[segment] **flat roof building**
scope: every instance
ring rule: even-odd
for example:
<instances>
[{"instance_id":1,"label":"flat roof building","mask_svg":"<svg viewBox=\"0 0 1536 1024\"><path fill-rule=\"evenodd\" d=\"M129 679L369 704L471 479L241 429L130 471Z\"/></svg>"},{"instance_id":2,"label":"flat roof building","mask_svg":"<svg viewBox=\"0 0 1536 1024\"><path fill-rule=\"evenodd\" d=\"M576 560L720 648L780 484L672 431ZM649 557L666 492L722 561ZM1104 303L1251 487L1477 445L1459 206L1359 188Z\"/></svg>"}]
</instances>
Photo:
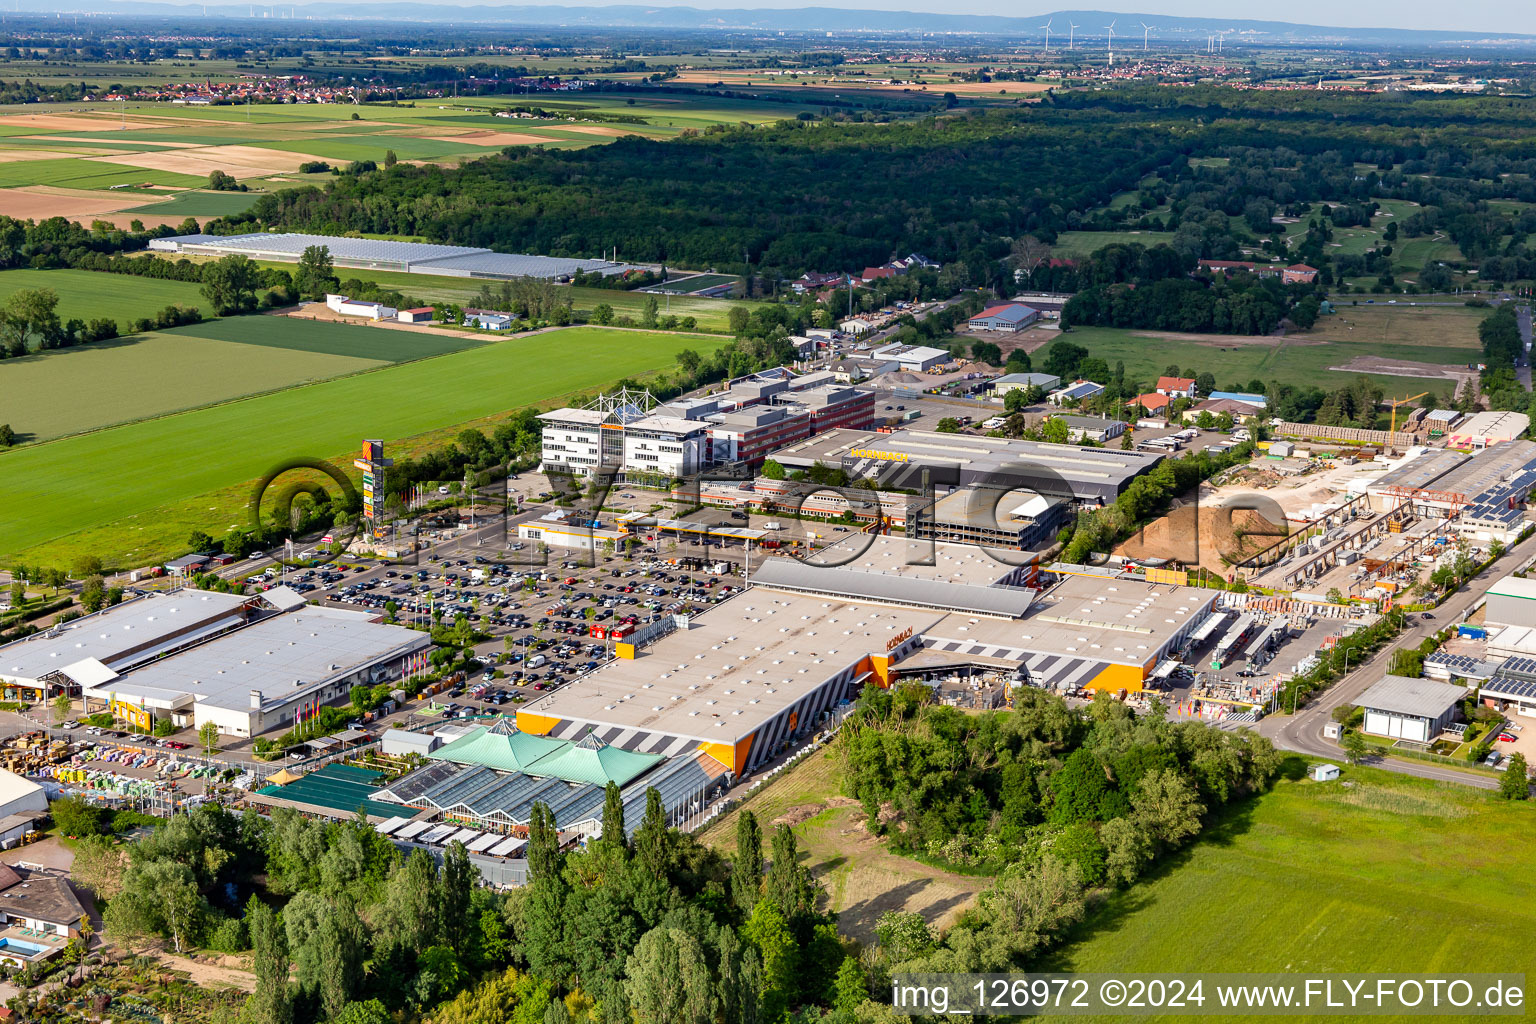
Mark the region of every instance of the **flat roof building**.
<instances>
[{"instance_id":1,"label":"flat roof building","mask_svg":"<svg viewBox=\"0 0 1536 1024\"><path fill-rule=\"evenodd\" d=\"M1447 444L1451 447L1477 450L1523 437L1530 427L1530 417L1523 413L1490 411L1475 414L1447 430Z\"/></svg>"},{"instance_id":2,"label":"flat roof building","mask_svg":"<svg viewBox=\"0 0 1536 1024\"><path fill-rule=\"evenodd\" d=\"M348 697L354 685L372 685L400 678L408 663L431 647L431 638L420 631L379 623L371 613L304 605L124 673L115 673L84 688L86 702L99 701L121 717L138 719L140 726L165 717L187 726L214 722L222 734L253 737L274 727L290 725L300 712Z\"/></svg>"},{"instance_id":3,"label":"flat roof building","mask_svg":"<svg viewBox=\"0 0 1536 1024\"><path fill-rule=\"evenodd\" d=\"M1083 447L1013 439L903 429L890 433L835 430L773 452L772 458L787 468L806 469L817 463L840 468L852 479L871 479L890 486L922 491L924 473L935 490L980 486L1004 490L1019 488L1050 498L1095 504L1112 502L1136 476L1149 471L1164 453Z\"/></svg>"},{"instance_id":4,"label":"flat roof building","mask_svg":"<svg viewBox=\"0 0 1536 1024\"><path fill-rule=\"evenodd\" d=\"M1037 591L1037 570L1026 557L1011 565L973 547L864 535L816 553L827 565L774 556L757 565L745 592L694 616L682 627L520 708L517 727L527 733L566 739L588 735L625 749L676 755L696 748L738 775L752 771L823 723L827 716L868 682L886 687L906 664L981 662L1040 687L1139 690L1159 659L1189 636L1215 601L1215 592L1118 579L1106 581L1065 576Z\"/></svg>"},{"instance_id":5,"label":"flat roof building","mask_svg":"<svg viewBox=\"0 0 1536 1024\"><path fill-rule=\"evenodd\" d=\"M78 692L80 688L125 672L136 666L243 625L248 620L251 597L180 588L167 593L151 593L0 646L0 682L7 688L17 688L40 699L62 692Z\"/></svg>"},{"instance_id":6,"label":"flat roof building","mask_svg":"<svg viewBox=\"0 0 1536 1024\"><path fill-rule=\"evenodd\" d=\"M1467 686L1421 678L1388 675L1364 692L1355 702L1364 710L1363 731L1375 735L1423 743L1429 742L1455 719L1460 702L1468 695Z\"/></svg>"},{"instance_id":7,"label":"flat roof building","mask_svg":"<svg viewBox=\"0 0 1536 1024\"><path fill-rule=\"evenodd\" d=\"M188 235L154 239L148 246L153 251L221 256L235 254L279 262L297 262L308 246L328 247L334 266L467 278L510 279L525 277L557 279L580 273L620 274L647 267L598 259L584 259L500 253L485 248L313 234L260 232L233 236Z\"/></svg>"}]
</instances>

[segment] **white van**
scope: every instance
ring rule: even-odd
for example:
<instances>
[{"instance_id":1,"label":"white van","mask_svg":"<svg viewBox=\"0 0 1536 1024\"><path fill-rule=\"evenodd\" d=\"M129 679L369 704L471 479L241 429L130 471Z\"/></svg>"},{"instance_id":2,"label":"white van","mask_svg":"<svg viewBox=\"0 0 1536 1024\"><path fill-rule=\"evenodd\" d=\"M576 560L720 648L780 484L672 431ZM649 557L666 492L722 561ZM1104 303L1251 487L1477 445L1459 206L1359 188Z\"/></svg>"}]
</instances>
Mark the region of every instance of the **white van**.
<instances>
[{"instance_id":1,"label":"white van","mask_svg":"<svg viewBox=\"0 0 1536 1024\"><path fill-rule=\"evenodd\" d=\"M543 666L547 662L547 658L543 653L533 655L528 659L526 664L529 669L535 669Z\"/></svg>"}]
</instances>

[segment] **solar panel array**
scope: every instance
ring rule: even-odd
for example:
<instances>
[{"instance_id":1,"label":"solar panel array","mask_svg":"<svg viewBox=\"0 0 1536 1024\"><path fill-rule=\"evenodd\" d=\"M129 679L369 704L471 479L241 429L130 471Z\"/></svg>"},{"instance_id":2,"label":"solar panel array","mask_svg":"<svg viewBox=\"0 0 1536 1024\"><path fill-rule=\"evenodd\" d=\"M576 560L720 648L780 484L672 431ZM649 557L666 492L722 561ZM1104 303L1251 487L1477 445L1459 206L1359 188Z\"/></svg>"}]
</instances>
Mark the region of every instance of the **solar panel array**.
<instances>
[{"instance_id":1,"label":"solar panel array","mask_svg":"<svg viewBox=\"0 0 1536 1024\"><path fill-rule=\"evenodd\" d=\"M478 766L445 773L434 771L441 766L435 764L412 774L392 788L397 795L404 791L415 793L409 802L457 815L497 821L510 826L528 823L534 803L543 802L554 815L557 827L565 828L601 817L606 799L605 787L589 784L571 784L555 778L540 778ZM648 789L656 787L669 816L682 809L717 782L718 775L707 770L700 754L673 758L622 790L626 829L632 833L644 817ZM425 843L445 842L452 832L433 830L414 838ZM401 829L394 838L408 838Z\"/></svg>"},{"instance_id":2,"label":"solar panel array","mask_svg":"<svg viewBox=\"0 0 1536 1024\"><path fill-rule=\"evenodd\" d=\"M1485 685L1484 690L1494 692L1502 696L1536 699L1536 681L1513 679L1500 675L1495 677Z\"/></svg>"}]
</instances>

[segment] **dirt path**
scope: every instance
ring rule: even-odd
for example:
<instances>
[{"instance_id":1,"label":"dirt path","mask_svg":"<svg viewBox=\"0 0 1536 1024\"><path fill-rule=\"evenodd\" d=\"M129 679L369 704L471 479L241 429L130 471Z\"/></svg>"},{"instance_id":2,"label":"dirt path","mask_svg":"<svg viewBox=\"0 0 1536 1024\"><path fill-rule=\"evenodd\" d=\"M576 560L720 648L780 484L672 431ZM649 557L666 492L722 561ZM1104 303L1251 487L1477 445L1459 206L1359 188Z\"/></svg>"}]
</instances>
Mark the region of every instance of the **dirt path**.
<instances>
[{"instance_id":1,"label":"dirt path","mask_svg":"<svg viewBox=\"0 0 1536 1024\"><path fill-rule=\"evenodd\" d=\"M168 952L163 952L158 955L160 963L171 969L188 973L191 983L199 987L234 987L246 992L255 991L255 976L246 970L196 961Z\"/></svg>"},{"instance_id":2,"label":"dirt path","mask_svg":"<svg viewBox=\"0 0 1536 1024\"><path fill-rule=\"evenodd\" d=\"M813 755L750 797L743 805L712 824L699 838L733 856L736 821L742 809L754 812L766 836L778 822L792 825L801 848L803 862L826 888L831 909L839 913L839 929L866 942L872 941L879 916L893 909L920 913L928 922L942 928L950 925L989 883L987 878L954 874L893 853L864 827L862 807L838 793L837 758L824 750Z\"/></svg>"}]
</instances>

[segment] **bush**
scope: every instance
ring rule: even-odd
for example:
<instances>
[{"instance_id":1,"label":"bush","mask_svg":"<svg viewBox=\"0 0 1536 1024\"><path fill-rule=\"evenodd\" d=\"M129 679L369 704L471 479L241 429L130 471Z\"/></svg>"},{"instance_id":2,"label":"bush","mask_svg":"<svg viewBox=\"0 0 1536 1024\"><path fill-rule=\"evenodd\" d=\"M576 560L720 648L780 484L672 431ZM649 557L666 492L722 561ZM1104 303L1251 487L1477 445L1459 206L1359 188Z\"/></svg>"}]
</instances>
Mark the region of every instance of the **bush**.
<instances>
[{"instance_id":1,"label":"bush","mask_svg":"<svg viewBox=\"0 0 1536 1024\"><path fill-rule=\"evenodd\" d=\"M210 949L223 953L238 954L250 948L247 926L243 919L225 917L210 928L205 945Z\"/></svg>"},{"instance_id":2,"label":"bush","mask_svg":"<svg viewBox=\"0 0 1536 1024\"><path fill-rule=\"evenodd\" d=\"M166 718L157 720L153 728L153 736L160 737L168 736L177 730L174 722L170 719Z\"/></svg>"},{"instance_id":3,"label":"bush","mask_svg":"<svg viewBox=\"0 0 1536 1024\"><path fill-rule=\"evenodd\" d=\"M98 808L78 798L67 797L50 803L49 809L55 823L64 835L79 837L101 834L101 814Z\"/></svg>"}]
</instances>

